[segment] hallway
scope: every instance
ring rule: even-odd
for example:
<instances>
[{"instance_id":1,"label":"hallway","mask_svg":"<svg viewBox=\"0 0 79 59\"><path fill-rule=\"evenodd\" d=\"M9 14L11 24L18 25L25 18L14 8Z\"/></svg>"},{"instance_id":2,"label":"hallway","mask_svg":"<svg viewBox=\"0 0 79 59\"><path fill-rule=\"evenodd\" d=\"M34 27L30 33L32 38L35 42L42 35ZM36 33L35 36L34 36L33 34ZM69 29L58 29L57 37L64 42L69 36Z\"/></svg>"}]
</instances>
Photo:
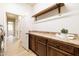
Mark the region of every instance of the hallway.
<instances>
[{"instance_id":1,"label":"hallway","mask_svg":"<svg viewBox=\"0 0 79 59\"><path fill-rule=\"evenodd\" d=\"M15 38L11 36L10 35L6 41L5 48L4 46L4 51L2 51L2 55L7 56L36 56L33 52L29 50L25 50L21 45L21 44L20 40L16 40L12 38Z\"/></svg>"},{"instance_id":2,"label":"hallway","mask_svg":"<svg viewBox=\"0 0 79 59\"><path fill-rule=\"evenodd\" d=\"M7 22L6 21L7 25L6 27L7 27L6 31L7 29L7 35L5 35L6 37L2 45L2 49L0 54L2 55L0 56L35 56L35 55L32 51L24 49L22 46L21 39L20 41L21 37L20 39L15 38L18 37L19 34L18 33L19 31L17 30L21 28L18 28L18 24L19 20L18 22L18 16L15 14L7 12L6 14ZM19 23L19 25L20 25L20 24ZM22 35L23 35L23 34L22 33ZM25 40L26 40L26 39L25 38ZM4 48L4 49L3 50L3 48Z\"/></svg>"}]
</instances>

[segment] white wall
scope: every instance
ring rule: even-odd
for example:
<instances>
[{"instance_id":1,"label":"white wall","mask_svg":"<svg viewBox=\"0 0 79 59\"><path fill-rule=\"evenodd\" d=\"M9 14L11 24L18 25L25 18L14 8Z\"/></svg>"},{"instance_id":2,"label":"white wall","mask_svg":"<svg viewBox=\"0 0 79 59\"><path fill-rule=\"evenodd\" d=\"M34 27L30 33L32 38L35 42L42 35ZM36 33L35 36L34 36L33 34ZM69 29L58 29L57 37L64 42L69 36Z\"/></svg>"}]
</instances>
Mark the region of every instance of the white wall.
<instances>
[{"instance_id":1,"label":"white wall","mask_svg":"<svg viewBox=\"0 0 79 59\"><path fill-rule=\"evenodd\" d=\"M4 20L2 19L5 19L1 17L3 17L3 13L1 8L0 11L0 15L1 13L0 18L0 25L3 25Z\"/></svg>"},{"instance_id":2,"label":"white wall","mask_svg":"<svg viewBox=\"0 0 79 59\"><path fill-rule=\"evenodd\" d=\"M78 28L79 24L79 4L77 3L67 3L67 5L66 3L64 7L62 7L62 11L61 16L57 13L57 9L46 14L39 17L37 18L43 19L41 18L46 17L47 18L51 13L54 14L52 17L53 18L47 21L41 22L43 20L40 20L36 22L35 22L33 31L34 30L43 31L47 31L54 32L52 31L59 32L60 32L61 29L64 28L68 29L70 33L78 33L79 35L79 26ZM38 8L34 8L35 10L33 11L37 10L35 11L39 12L38 7L41 11L42 9L41 8L42 4L41 4L34 6ZM44 8L44 7L43 6L43 8ZM46 7L45 6L45 8L46 8ZM45 20L45 19L44 18L44 20Z\"/></svg>"},{"instance_id":3,"label":"white wall","mask_svg":"<svg viewBox=\"0 0 79 59\"><path fill-rule=\"evenodd\" d=\"M28 42L22 40L26 40L26 34L25 34L30 28L31 30L31 26L30 26L32 22L31 19L32 21L31 16L32 14L31 13L32 9L30 8L32 7L26 4L18 3L0 3L0 24L1 22L4 26L4 29L7 37L7 29L6 16L6 12L12 13L18 15L19 16L18 20L18 24L20 24L16 26L19 27L16 29L20 32L18 33L21 34L20 38L23 42L24 44L22 44L26 46L27 44L27 43ZM25 42L26 42L26 44L24 43ZM20 17L21 17L21 18L20 19ZM4 21L3 22L3 20L4 20Z\"/></svg>"},{"instance_id":4,"label":"white wall","mask_svg":"<svg viewBox=\"0 0 79 59\"><path fill-rule=\"evenodd\" d=\"M21 34L20 39L22 39L24 41L24 45L26 45L24 39L26 39L26 37L25 33L29 31L27 30L34 30L43 31L47 31L54 32L52 31L59 32L62 28L66 28L70 31L68 32L74 33L78 33L79 35L79 26L78 28L79 22L79 4L77 3L65 4L65 7L62 8L62 13L60 17L59 14L58 15L57 10L52 11L47 14L43 15L39 17L41 19L46 17L47 18L48 17L49 19L48 15L53 14L52 19L47 21L42 22L38 21L37 22L33 22L34 20L35 19L31 17L32 15L33 14L34 14L48 7L49 6L53 5L51 4L37 4L34 8L34 9L28 5L24 4L20 4L14 3L16 4L12 3L5 3L7 4L3 3L5 4L1 3L3 4L0 3L0 24L4 24L4 29L6 33L7 36L7 28L6 23L7 25L6 20L6 12L12 13L18 15L19 15L19 20L18 18L19 22L18 20L19 24L18 29L19 30L19 34Z\"/></svg>"}]
</instances>

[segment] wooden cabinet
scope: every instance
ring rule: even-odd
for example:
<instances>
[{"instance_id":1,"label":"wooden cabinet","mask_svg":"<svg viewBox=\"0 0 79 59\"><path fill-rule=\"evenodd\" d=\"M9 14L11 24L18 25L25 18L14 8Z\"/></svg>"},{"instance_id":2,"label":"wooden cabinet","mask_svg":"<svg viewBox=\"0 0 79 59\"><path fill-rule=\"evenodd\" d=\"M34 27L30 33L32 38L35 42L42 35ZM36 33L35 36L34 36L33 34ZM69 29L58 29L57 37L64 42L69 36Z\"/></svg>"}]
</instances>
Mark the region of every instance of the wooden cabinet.
<instances>
[{"instance_id":1,"label":"wooden cabinet","mask_svg":"<svg viewBox=\"0 0 79 59\"><path fill-rule=\"evenodd\" d=\"M43 38L39 36L37 36L30 34L29 37L29 48L37 54L37 55L42 56L46 56L46 42L45 38Z\"/></svg>"},{"instance_id":2,"label":"wooden cabinet","mask_svg":"<svg viewBox=\"0 0 79 59\"><path fill-rule=\"evenodd\" d=\"M43 42L38 41L38 47L37 45L38 49L37 52L39 56L46 56L46 44L42 43Z\"/></svg>"},{"instance_id":3,"label":"wooden cabinet","mask_svg":"<svg viewBox=\"0 0 79 59\"><path fill-rule=\"evenodd\" d=\"M38 36L37 37L36 41L37 41L36 46L36 48L37 46L36 51L39 56L46 56L46 50L47 48L46 43L46 39L42 37Z\"/></svg>"},{"instance_id":4,"label":"wooden cabinet","mask_svg":"<svg viewBox=\"0 0 79 59\"><path fill-rule=\"evenodd\" d=\"M63 51L73 55L75 54L74 49L75 51L75 47L72 46L64 43L56 40L54 39L50 40L50 38L47 43L47 45L54 47Z\"/></svg>"},{"instance_id":5,"label":"wooden cabinet","mask_svg":"<svg viewBox=\"0 0 79 59\"><path fill-rule=\"evenodd\" d=\"M75 56L79 56L79 48L75 48L75 52L74 50L75 53Z\"/></svg>"},{"instance_id":6,"label":"wooden cabinet","mask_svg":"<svg viewBox=\"0 0 79 59\"><path fill-rule=\"evenodd\" d=\"M56 48L51 46L47 46L47 56L70 56L72 55L66 52Z\"/></svg>"},{"instance_id":7,"label":"wooden cabinet","mask_svg":"<svg viewBox=\"0 0 79 59\"><path fill-rule=\"evenodd\" d=\"M66 44L61 45L60 46L60 43L63 44L60 42L53 40L55 39L51 40L49 39L47 43L47 55L50 56L69 56L73 55L69 53L68 54L69 50L65 45ZM69 49L72 50L69 52L73 51L74 53L73 49ZM73 47L69 46L67 47L71 48ZM61 46L62 46L64 47L62 48ZM66 49L68 50L65 50Z\"/></svg>"},{"instance_id":8,"label":"wooden cabinet","mask_svg":"<svg viewBox=\"0 0 79 59\"><path fill-rule=\"evenodd\" d=\"M60 49L73 55L75 54L74 49L75 51L75 47L71 46L72 45L65 44L61 42L59 42L59 49Z\"/></svg>"},{"instance_id":9,"label":"wooden cabinet","mask_svg":"<svg viewBox=\"0 0 79 59\"><path fill-rule=\"evenodd\" d=\"M74 56L72 55L77 56L79 55L79 48L73 46L63 42L53 39L49 39L44 37L31 34L29 34L29 49L30 49L35 53L40 56Z\"/></svg>"},{"instance_id":10,"label":"wooden cabinet","mask_svg":"<svg viewBox=\"0 0 79 59\"><path fill-rule=\"evenodd\" d=\"M36 41L35 36L33 35L29 35L29 48L33 51L35 52L36 46L35 47L36 43L35 45Z\"/></svg>"}]
</instances>

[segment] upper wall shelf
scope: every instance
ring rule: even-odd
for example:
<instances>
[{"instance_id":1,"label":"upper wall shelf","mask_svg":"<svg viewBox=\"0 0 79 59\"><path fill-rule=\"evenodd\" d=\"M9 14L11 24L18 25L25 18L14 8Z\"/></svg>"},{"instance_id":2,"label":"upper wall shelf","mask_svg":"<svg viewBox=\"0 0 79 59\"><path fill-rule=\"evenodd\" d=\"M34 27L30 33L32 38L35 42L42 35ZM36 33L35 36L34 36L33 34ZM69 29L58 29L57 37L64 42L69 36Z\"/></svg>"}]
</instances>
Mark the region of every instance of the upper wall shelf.
<instances>
[{"instance_id":1,"label":"upper wall shelf","mask_svg":"<svg viewBox=\"0 0 79 59\"><path fill-rule=\"evenodd\" d=\"M32 16L33 17L37 17L48 12L53 10L57 8L58 8L58 12L60 13L60 7L64 6L64 3L58 3L45 9L39 12Z\"/></svg>"}]
</instances>

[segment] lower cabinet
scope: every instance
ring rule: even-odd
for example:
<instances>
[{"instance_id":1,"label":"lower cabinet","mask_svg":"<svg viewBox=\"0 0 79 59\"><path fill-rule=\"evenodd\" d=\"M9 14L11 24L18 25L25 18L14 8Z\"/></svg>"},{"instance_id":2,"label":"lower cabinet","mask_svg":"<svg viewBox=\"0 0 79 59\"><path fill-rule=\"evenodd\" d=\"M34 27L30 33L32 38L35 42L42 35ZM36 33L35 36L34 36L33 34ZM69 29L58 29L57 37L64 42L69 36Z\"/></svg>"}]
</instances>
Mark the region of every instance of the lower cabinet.
<instances>
[{"instance_id":1,"label":"lower cabinet","mask_svg":"<svg viewBox=\"0 0 79 59\"><path fill-rule=\"evenodd\" d=\"M30 49L34 52L39 56L46 56L46 48L47 50L46 44L46 40L44 38L30 34L29 37L29 49Z\"/></svg>"},{"instance_id":2,"label":"lower cabinet","mask_svg":"<svg viewBox=\"0 0 79 59\"><path fill-rule=\"evenodd\" d=\"M37 48L37 54L40 56L46 56L46 44L42 43L43 42L38 41Z\"/></svg>"},{"instance_id":3,"label":"lower cabinet","mask_svg":"<svg viewBox=\"0 0 79 59\"><path fill-rule=\"evenodd\" d=\"M75 47L64 43L56 40L54 39L49 39L44 37L31 34L29 34L29 49L31 50L39 56L71 56L75 55L75 56L79 55L79 48L77 48Z\"/></svg>"},{"instance_id":4,"label":"lower cabinet","mask_svg":"<svg viewBox=\"0 0 79 59\"><path fill-rule=\"evenodd\" d=\"M33 51L35 52L36 48L36 40L34 35L29 35L29 48Z\"/></svg>"},{"instance_id":5,"label":"lower cabinet","mask_svg":"<svg viewBox=\"0 0 79 59\"><path fill-rule=\"evenodd\" d=\"M68 53L63 51L51 46L47 46L47 56L70 56L72 55Z\"/></svg>"}]
</instances>

